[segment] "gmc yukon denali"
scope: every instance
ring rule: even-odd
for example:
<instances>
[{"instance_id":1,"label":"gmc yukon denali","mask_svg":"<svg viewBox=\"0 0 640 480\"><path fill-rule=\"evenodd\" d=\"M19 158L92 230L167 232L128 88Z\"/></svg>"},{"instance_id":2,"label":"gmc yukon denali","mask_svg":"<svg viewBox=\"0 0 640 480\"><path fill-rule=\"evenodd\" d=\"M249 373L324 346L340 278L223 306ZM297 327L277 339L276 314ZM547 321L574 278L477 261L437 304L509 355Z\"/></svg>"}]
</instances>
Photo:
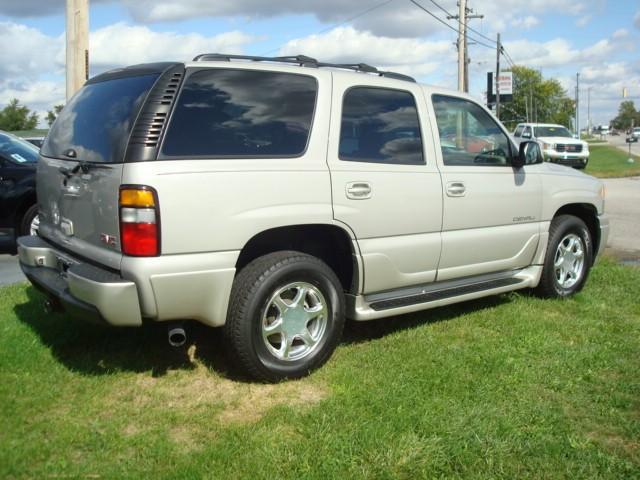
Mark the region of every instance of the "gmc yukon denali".
<instances>
[{"instance_id":1,"label":"gmc yukon denali","mask_svg":"<svg viewBox=\"0 0 640 480\"><path fill-rule=\"evenodd\" d=\"M581 290L598 253L605 248L609 226L604 211L604 188L600 181L567 167L545 162L537 142L514 144L505 128L477 100L462 93L417 84L412 78L361 64L327 64L305 56L271 58L204 54L190 62L144 64L110 71L90 79L61 112L41 149L37 177L40 223L37 235L19 238L20 263L30 281L47 294L49 304L85 318L116 326L138 326L146 322L167 322L173 343L185 340L179 321L189 319L223 329L231 359L255 379L272 381L303 376L327 361L339 341L346 318L364 322L519 289L532 289L542 297L566 297Z\"/></svg>"}]
</instances>

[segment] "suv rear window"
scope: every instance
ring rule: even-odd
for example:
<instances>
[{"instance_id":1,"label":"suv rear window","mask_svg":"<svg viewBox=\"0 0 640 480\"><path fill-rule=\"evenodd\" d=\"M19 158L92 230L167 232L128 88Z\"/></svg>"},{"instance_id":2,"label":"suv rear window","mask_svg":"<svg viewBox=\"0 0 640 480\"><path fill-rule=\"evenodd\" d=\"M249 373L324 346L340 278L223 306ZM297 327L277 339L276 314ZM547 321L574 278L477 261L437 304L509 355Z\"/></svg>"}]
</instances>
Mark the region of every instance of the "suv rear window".
<instances>
[{"instance_id":1,"label":"suv rear window","mask_svg":"<svg viewBox=\"0 0 640 480\"><path fill-rule=\"evenodd\" d=\"M306 149L317 95L317 81L311 76L276 72L232 69L207 69L194 72L188 77L182 89L163 143L161 157L211 158L230 157L293 157L302 155Z\"/></svg>"},{"instance_id":2,"label":"suv rear window","mask_svg":"<svg viewBox=\"0 0 640 480\"><path fill-rule=\"evenodd\" d=\"M159 74L137 75L86 84L69 102L55 121L42 147L41 152L43 156L62 158L70 158L63 154L70 149L75 151L77 160L102 163L117 163L122 161L131 130L137 114L149 91Z\"/></svg>"}]
</instances>

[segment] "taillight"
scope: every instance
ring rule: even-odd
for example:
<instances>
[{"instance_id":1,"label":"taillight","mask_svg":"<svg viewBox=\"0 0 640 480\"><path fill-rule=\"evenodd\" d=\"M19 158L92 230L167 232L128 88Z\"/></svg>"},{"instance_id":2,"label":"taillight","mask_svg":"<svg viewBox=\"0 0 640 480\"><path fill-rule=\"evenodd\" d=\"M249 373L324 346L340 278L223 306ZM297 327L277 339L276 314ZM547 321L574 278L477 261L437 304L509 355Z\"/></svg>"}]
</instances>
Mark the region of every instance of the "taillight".
<instances>
[{"instance_id":1,"label":"taillight","mask_svg":"<svg viewBox=\"0 0 640 480\"><path fill-rule=\"evenodd\" d=\"M125 255L136 256L156 256L160 254L160 226L157 194L153 188L145 186L125 185L120 187L119 199L120 233L122 251Z\"/></svg>"}]
</instances>

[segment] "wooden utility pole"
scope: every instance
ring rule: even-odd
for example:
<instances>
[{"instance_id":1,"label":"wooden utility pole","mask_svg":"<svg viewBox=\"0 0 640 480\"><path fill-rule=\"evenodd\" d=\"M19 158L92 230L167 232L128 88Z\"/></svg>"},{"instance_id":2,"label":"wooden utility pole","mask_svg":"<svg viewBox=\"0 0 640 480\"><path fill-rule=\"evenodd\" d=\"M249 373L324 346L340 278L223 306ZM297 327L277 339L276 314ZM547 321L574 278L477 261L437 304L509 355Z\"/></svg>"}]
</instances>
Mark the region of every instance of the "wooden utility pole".
<instances>
[{"instance_id":1,"label":"wooden utility pole","mask_svg":"<svg viewBox=\"0 0 640 480\"><path fill-rule=\"evenodd\" d=\"M66 97L67 101L81 88L88 78L89 74L89 53L88 46L89 24L89 5L88 0L66 0Z\"/></svg>"},{"instance_id":2,"label":"wooden utility pole","mask_svg":"<svg viewBox=\"0 0 640 480\"><path fill-rule=\"evenodd\" d=\"M482 19L485 15L473 14L473 9L466 7L466 0L459 1L459 15L448 15L446 19L453 19L458 20L459 25L457 47L458 45L458 87L461 92L469 92L469 81L468 68L470 61L468 55L468 43L466 27L468 20L473 19Z\"/></svg>"},{"instance_id":3,"label":"wooden utility pole","mask_svg":"<svg viewBox=\"0 0 640 480\"><path fill-rule=\"evenodd\" d=\"M466 14L466 0L459 0L459 10L458 21L459 25L458 36L458 90L464 93L464 84L466 65L466 60L465 56L466 48L466 24L465 20Z\"/></svg>"},{"instance_id":4,"label":"wooden utility pole","mask_svg":"<svg viewBox=\"0 0 640 480\"><path fill-rule=\"evenodd\" d=\"M501 49L501 45L500 32L497 35L497 44L496 67L496 77L495 81L496 91L496 111L495 109L496 118L500 119L500 80L499 82L500 74L500 63Z\"/></svg>"}]
</instances>

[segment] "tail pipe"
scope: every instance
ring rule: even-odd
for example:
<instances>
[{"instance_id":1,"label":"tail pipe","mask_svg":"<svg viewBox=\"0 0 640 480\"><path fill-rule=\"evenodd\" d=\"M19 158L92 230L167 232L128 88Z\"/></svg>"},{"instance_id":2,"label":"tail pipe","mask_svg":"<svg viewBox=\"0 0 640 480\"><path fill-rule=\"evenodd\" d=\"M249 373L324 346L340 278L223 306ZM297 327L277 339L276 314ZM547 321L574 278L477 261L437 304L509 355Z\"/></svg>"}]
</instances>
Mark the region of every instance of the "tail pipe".
<instances>
[{"instance_id":1,"label":"tail pipe","mask_svg":"<svg viewBox=\"0 0 640 480\"><path fill-rule=\"evenodd\" d=\"M169 344L173 347L181 347L185 345L187 337L186 332L184 328L181 324L173 324L168 327L168 340Z\"/></svg>"}]
</instances>

